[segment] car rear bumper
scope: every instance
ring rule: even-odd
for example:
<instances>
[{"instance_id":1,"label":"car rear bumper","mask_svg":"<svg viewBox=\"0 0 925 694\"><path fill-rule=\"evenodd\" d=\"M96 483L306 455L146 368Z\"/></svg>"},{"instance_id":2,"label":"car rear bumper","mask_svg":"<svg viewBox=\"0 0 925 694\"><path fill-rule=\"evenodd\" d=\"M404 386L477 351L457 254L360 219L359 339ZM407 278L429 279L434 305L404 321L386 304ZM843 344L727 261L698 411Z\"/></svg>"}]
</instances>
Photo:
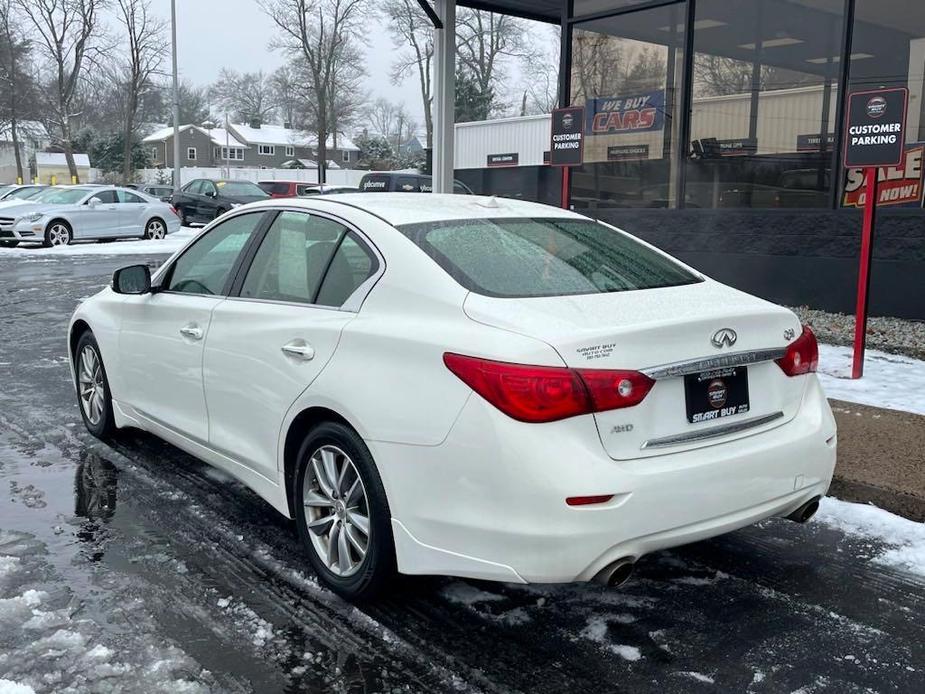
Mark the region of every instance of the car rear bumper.
<instances>
[{"instance_id":1,"label":"car rear bumper","mask_svg":"<svg viewBox=\"0 0 925 694\"><path fill-rule=\"evenodd\" d=\"M774 429L699 449L628 461L614 461L604 453L592 417L580 417L545 425L525 424L507 418L473 394L446 440L439 446L414 446L369 442L389 495L399 568L404 573L430 573L524 582L562 582L588 580L613 561L715 536L773 516L784 516L828 489L836 459L835 421L815 376L809 378L798 416ZM608 503L581 507L567 506L567 496L614 494Z\"/></svg>"}]
</instances>

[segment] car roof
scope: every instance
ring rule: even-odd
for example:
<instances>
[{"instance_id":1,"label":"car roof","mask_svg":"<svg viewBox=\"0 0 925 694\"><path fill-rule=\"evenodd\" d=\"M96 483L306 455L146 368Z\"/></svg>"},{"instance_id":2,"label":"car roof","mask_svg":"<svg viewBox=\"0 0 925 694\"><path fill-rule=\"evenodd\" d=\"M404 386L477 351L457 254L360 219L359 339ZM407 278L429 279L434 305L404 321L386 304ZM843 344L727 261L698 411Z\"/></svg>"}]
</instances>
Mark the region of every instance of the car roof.
<instances>
[{"instance_id":1,"label":"car roof","mask_svg":"<svg viewBox=\"0 0 925 694\"><path fill-rule=\"evenodd\" d=\"M341 204L365 211L378 217L394 226L417 223L476 218L532 217L585 219L579 214L557 207L512 199L483 196L424 193L346 193L327 197L322 201L315 197L287 199L286 205L305 206L308 210L315 204ZM261 201L254 205L271 207L279 205L280 201Z\"/></svg>"}]
</instances>

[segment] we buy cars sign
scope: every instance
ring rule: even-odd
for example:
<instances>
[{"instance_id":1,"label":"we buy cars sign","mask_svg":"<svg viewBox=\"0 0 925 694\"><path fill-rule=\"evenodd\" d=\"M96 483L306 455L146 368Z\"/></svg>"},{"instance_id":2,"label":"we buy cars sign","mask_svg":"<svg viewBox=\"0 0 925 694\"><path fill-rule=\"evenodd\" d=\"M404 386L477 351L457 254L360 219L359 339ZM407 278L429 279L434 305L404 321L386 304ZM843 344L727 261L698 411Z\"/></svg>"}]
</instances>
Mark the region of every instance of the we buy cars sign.
<instances>
[{"instance_id":1,"label":"we buy cars sign","mask_svg":"<svg viewBox=\"0 0 925 694\"><path fill-rule=\"evenodd\" d=\"M847 121L845 131L844 166L850 168L901 166L904 154L904 138L908 93L907 88L892 88L854 92L848 95Z\"/></svg>"}]
</instances>

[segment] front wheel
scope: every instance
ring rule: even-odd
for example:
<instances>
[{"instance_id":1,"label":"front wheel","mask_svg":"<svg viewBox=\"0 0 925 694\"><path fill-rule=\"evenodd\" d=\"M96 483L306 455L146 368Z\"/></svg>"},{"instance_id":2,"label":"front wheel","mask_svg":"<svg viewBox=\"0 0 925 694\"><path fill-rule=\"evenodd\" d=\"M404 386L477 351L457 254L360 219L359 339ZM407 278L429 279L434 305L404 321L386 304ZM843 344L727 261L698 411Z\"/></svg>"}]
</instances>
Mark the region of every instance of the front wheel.
<instances>
[{"instance_id":1,"label":"front wheel","mask_svg":"<svg viewBox=\"0 0 925 694\"><path fill-rule=\"evenodd\" d=\"M98 344L92 332L88 330L83 334L78 342L73 361L80 409L84 424L90 433L99 438L105 438L114 434L115 428L111 396L107 377Z\"/></svg>"},{"instance_id":2,"label":"front wheel","mask_svg":"<svg viewBox=\"0 0 925 694\"><path fill-rule=\"evenodd\" d=\"M299 452L295 491L295 513L300 538L308 553L310 562L322 583L343 597L352 600L370 599L383 590L395 575L396 566L389 508L380 476L370 453L362 439L351 428L339 423L330 422L319 425L307 436Z\"/></svg>"},{"instance_id":3,"label":"front wheel","mask_svg":"<svg viewBox=\"0 0 925 694\"><path fill-rule=\"evenodd\" d=\"M144 238L148 240L162 240L167 236L166 227L163 221L157 218L149 220L145 227L144 234Z\"/></svg>"},{"instance_id":4,"label":"front wheel","mask_svg":"<svg viewBox=\"0 0 925 694\"><path fill-rule=\"evenodd\" d=\"M72 241L72 231L69 225L65 222L60 220L56 220L47 227L45 232L43 245L47 247L64 246L69 245Z\"/></svg>"}]
</instances>

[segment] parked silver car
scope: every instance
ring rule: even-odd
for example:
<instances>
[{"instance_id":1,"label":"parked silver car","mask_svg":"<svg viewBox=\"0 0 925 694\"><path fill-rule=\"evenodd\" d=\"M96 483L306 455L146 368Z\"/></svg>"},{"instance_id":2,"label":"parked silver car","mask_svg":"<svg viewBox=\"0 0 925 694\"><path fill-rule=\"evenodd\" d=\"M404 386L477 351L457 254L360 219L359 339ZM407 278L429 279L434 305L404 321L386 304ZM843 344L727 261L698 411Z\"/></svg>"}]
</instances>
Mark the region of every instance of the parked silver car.
<instances>
[{"instance_id":1,"label":"parked silver car","mask_svg":"<svg viewBox=\"0 0 925 694\"><path fill-rule=\"evenodd\" d=\"M43 190L49 186L42 184L9 184L0 186L0 201L5 202L15 200L23 200L32 198Z\"/></svg>"},{"instance_id":2,"label":"parked silver car","mask_svg":"<svg viewBox=\"0 0 925 694\"><path fill-rule=\"evenodd\" d=\"M46 247L66 245L76 240L98 240L131 237L159 240L180 229L180 221L173 207L145 194L119 187L81 186L53 186L20 205L0 209L0 246L13 247L22 242L40 242Z\"/></svg>"}]
</instances>

